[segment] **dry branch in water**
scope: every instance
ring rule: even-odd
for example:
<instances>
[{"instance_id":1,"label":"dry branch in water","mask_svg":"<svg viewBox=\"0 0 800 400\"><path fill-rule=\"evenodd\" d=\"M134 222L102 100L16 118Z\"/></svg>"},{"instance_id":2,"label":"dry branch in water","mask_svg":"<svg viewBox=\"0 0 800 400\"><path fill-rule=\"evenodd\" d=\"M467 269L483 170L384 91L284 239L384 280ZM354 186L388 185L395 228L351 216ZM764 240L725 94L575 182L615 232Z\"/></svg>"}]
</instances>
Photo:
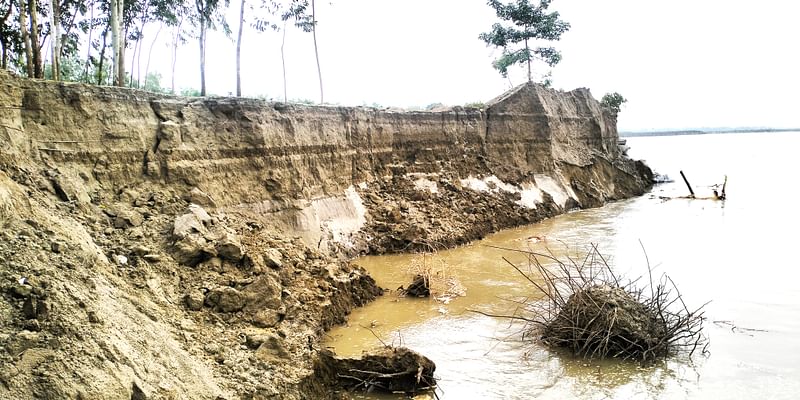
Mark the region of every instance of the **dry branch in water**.
<instances>
[{"instance_id":1,"label":"dry branch in water","mask_svg":"<svg viewBox=\"0 0 800 400\"><path fill-rule=\"evenodd\" d=\"M640 279L622 282L593 244L591 251L581 260L565 257L559 258L554 255L505 248L501 249L525 253L528 257L528 265L523 268L503 259L529 281L535 289L544 296L544 300L526 300L514 315L500 317L523 320L527 324L524 336L537 337L547 345L569 349L576 355L587 358L601 358L612 357L637 360L645 362L681 353L705 352L708 340L702 333L704 305L696 309L689 309L673 281L664 274L655 282L648 262L649 284L640 288L635 285Z\"/></svg>"},{"instance_id":2,"label":"dry branch in water","mask_svg":"<svg viewBox=\"0 0 800 400\"><path fill-rule=\"evenodd\" d=\"M465 296L466 290L457 278L453 276L447 263L440 259L435 259L433 255L429 253L420 253L412 259L407 268L407 272L413 276L414 278L408 288L399 288L399 294L417 297L426 297L430 296L437 300L446 304L456 297Z\"/></svg>"}]
</instances>

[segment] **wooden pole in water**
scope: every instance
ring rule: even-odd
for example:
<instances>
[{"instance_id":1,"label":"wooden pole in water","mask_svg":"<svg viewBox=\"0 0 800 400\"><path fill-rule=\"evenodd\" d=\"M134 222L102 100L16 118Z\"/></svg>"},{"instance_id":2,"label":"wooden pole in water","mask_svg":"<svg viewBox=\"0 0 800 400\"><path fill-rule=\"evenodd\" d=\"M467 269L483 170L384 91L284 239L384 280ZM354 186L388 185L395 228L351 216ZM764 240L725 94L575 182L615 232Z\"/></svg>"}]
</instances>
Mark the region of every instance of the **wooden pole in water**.
<instances>
[{"instance_id":1,"label":"wooden pole in water","mask_svg":"<svg viewBox=\"0 0 800 400\"><path fill-rule=\"evenodd\" d=\"M696 197L695 196L695 194L685 175L683 171L681 169L680 173L689 191L692 198Z\"/></svg>"},{"instance_id":2,"label":"wooden pole in water","mask_svg":"<svg viewBox=\"0 0 800 400\"><path fill-rule=\"evenodd\" d=\"M721 198L724 200L726 197L725 190L726 192L727 179L728 181L727 175L725 175L724 180L724 182L721 191Z\"/></svg>"}]
</instances>

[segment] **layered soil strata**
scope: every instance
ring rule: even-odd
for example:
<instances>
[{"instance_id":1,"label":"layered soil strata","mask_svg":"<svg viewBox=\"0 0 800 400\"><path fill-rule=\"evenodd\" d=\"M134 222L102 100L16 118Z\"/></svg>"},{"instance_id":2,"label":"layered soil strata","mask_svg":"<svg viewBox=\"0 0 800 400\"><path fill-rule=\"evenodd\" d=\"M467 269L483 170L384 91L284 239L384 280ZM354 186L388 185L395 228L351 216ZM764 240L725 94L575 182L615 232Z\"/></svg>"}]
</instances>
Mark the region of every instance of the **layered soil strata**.
<instances>
[{"instance_id":1,"label":"layered soil strata","mask_svg":"<svg viewBox=\"0 0 800 400\"><path fill-rule=\"evenodd\" d=\"M526 84L490 102L484 110L456 108L438 112L401 112L364 108L302 106L233 98L196 99L162 96L135 90L20 79L0 71L0 347L0 398L209 398L322 398L335 395L313 372L319 353L318 339L329 326L344 322L349 311L381 294L368 274L344 260L356 254L438 248L458 245L500 229L537 221L578 207L592 207L645 192L652 178L647 167L627 159L617 146L616 121L583 89L566 93Z\"/></svg>"}]
</instances>

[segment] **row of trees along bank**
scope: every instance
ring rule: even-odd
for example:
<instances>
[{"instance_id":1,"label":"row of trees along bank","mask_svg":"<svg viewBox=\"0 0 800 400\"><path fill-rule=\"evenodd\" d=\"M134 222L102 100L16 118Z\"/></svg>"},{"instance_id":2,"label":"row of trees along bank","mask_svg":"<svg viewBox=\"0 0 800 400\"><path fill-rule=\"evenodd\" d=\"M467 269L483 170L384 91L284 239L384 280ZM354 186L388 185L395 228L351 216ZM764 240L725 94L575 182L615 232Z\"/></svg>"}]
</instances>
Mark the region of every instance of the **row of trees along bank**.
<instances>
[{"instance_id":1,"label":"row of trees along bank","mask_svg":"<svg viewBox=\"0 0 800 400\"><path fill-rule=\"evenodd\" d=\"M324 102L322 78L317 49L315 0L233 0L184 0L0 0L0 41L2 68L33 78L60 80L141 88L157 92L175 92L175 70L178 47L194 39L199 47L200 92L184 91L184 95L206 95L206 44L209 31L218 29L230 37L233 33L225 17L229 8L238 6L238 28L236 34L236 95L241 96L241 56L243 32L247 29L263 32L283 32L281 55L283 68L284 100L288 98L286 91L286 69L284 49L287 28L295 28L312 33L319 81L320 103ZM501 22L493 25L490 31L480 34L479 39L503 52L492 64L502 76L507 77L510 66L526 67L528 80L532 81L532 63L541 61L553 68L561 59L561 53L549 44L559 40L562 34L569 30L570 24L561 20L558 12L548 10L552 0L512 0L508 3L492 0L486 0ZM163 88L160 74L150 72L150 61L154 45L161 34L169 34L172 72L171 90ZM603 104L616 112L625 100L616 92L603 98ZM145 46L145 30L148 35L149 46ZM550 83L546 74L545 85Z\"/></svg>"},{"instance_id":2,"label":"row of trees along bank","mask_svg":"<svg viewBox=\"0 0 800 400\"><path fill-rule=\"evenodd\" d=\"M206 43L209 30L220 30L230 37L232 33L225 16L228 7L239 6L236 51L237 96L241 96L240 60L243 30L254 29L261 32L284 30L292 26L313 34L316 52L315 0L241 0L234 5L228 0L0 0L0 43L2 68L33 78L75 81L89 83L136 87L157 91L167 91L161 87L160 76L149 72L149 66L154 44L160 35L170 32L173 76L171 90L175 94L174 72L178 46L195 39L200 51L199 67L201 72L200 96L206 95ZM145 30L149 36L150 46L145 47ZM320 72L320 96L322 101L322 81Z\"/></svg>"}]
</instances>

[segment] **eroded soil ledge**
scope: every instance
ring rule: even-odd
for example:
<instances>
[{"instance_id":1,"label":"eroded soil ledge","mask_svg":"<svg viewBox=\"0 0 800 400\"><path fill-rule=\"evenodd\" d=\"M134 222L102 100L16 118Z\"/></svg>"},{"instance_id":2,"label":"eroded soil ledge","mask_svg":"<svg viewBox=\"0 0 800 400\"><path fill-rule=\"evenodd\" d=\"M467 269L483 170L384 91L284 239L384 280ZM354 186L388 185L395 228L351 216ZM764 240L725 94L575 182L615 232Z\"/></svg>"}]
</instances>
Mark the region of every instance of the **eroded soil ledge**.
<instances>
[{"instance_id":1,"label":"eroded soil ledge","mask_svg":"<svg viewBox=\"0 0 800 400\"><path fill-rule=\"evenodd\" d=\"M565 93L526 84L492 101L485 110L455 108L439 112L398 112L365 108L314 107L229 98L192 99L160 96L135 90L27 80L0 74L0 398L152 399L327 398L341 395L313 372L320 355L319 338L330 326L344 322L349 311L379 296L381 291L364 271L346 261L353 255L452 247L501 229L533 222L568 211L641 194L650 186L651 174L645 165L628 160L617 145L616 121L583 89Z\"/></svg>"}]
</instances>

